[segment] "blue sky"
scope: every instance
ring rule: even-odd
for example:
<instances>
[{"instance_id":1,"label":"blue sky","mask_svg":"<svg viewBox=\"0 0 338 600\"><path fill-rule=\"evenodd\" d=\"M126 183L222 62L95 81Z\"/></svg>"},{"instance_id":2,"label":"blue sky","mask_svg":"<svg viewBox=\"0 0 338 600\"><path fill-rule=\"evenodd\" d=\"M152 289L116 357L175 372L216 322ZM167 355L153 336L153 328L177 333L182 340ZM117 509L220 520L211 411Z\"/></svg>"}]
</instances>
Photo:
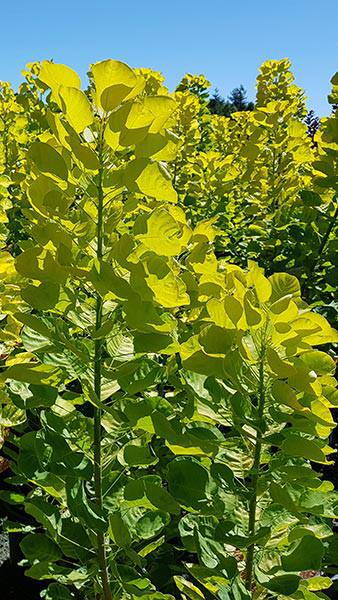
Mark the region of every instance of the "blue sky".
<instances>
[{"instance_id":1,"label":"blue sky","mask_svg":"<svg viewBox=\"0 0 338 600\"><path fill-rule=\"evenodd\" d=\"M225 97L232 88L242 83L247 89L249 97L253 100L255 92L255 79L260 63L267 59L289 57L292 61L297 83L305 89L309 106L322 116L330 111L326 98L330 88L329 80L338 67L338 0L209 0L165 0L118 0L52 0L3 0L1 10L0 63L0 80L9 80L16 86L20 80L20 71L28 61L50 59L70 65L84 77L89 64L108 57L120 59L134 66L150 67L163 72L167 79L167 84L172 90L185 72L204 73Z\"/></svg>"}]
</instances>

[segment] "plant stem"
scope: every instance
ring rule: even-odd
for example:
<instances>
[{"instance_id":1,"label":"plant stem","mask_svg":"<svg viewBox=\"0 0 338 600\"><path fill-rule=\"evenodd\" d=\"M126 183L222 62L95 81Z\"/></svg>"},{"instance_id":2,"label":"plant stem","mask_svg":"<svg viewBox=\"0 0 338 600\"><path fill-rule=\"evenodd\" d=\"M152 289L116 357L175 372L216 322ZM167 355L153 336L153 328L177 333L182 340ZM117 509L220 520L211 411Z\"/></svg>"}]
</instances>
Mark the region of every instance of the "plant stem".
<instances>
[{"instance_id":1,"label":"plant stem","mask_svg":"<svg viewBox=\"0 0 338 600\"><path fill-rule=\"evenodd\" d=\"M250 538L255 535L256 527L256 514L260 464L262 444L262 435L261 422L263 418L265 401L264 372L264 351L262 351L259 366L259 378L258 401L258 425L256 437L256 442L254 455L252 485L252 495L249 502L249 520L248 537ZM248 546L246 558L246 588L250 591L252 587L254 550L256 544L252 543Z\"/></svg>"},{"instance_id":2,"label":"plant stem","mask_svg":"<svg viewBox=\"0 0 338 600\"><path fill-rule=\"evenodd\" d=\"M102 485L101 435L101 409L95 406L94 413L94 476L95 498L97 505L101 511L103 504ZM98 205L97 228L97 242L96 257L99 264L102 259L103 253L103 191L102 180L103 176L102 153L102 137L99 143L98 153L100 165L98 175ZM107 561L105 547L105 540L104 533L98 532L96 535L99 565L103 596L103 600L112 600L112 596L110 588ZM95 339L94 366L94 390L99 403L101 402L102 359L102 338ZM98 292L96 298L96 321L95 326L96 332L102 325L102 313L103 303L102 298Z\"/></svg>"}]
</instances>

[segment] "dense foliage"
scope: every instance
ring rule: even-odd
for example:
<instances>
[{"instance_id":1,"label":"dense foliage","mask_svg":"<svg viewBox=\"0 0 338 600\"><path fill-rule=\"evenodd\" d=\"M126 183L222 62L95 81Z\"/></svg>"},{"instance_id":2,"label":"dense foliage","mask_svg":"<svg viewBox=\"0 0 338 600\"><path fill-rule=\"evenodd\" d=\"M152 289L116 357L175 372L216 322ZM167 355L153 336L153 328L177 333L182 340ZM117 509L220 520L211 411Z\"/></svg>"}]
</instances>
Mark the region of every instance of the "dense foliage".
<instances>
[{"instance_id":1,"label":"dense foliage","mask_svg":"<svg viewBox=\"0 0 338 600\"><path fill-rule=\"evenodd\" d=\"M88 87L82 92L80 78L71 68L48 61L29 65L17 94L4 82L0 89L1 331L0 420L3 457L0 466L8 475L1 499L23 510L21 522L5 519L5 531L25 533L21 543L26 576L47 582L41 596L46 600L266 600L327 598L338 566L338 539L332 523L338 516L338 498L332 482L324 478L336 458L330 442L335 424L332 411L338 404L335 376L337 260L337 110L321 121L318 131L310 130L303 92L294 84L289 61L268 61L259 69L256 104L226 116L210 112L209 83L203 76L186 75L174 93L168 92L161 74L108 59L90 66ZM338 76L333 77L330 103L337 104Z\"/></svg>"}]
</instances>

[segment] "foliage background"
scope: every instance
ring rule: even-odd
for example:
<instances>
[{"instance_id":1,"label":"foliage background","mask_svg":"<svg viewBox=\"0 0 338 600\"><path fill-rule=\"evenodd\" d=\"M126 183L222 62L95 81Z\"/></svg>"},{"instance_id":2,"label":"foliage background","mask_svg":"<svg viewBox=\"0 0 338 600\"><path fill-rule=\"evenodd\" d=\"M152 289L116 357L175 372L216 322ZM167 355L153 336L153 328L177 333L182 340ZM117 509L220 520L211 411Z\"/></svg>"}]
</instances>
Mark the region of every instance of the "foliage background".
<instances>
[{"instance_id":1,"label":"foliage background","mask_svg":"<svg viewBox=\"0 0 338 600\"><path fill-rule=\"evenodd\" d=\"M337 76L328 84L335 67L335 3L324 1L320 17L313 2L249 5L174 3L171 11L159 11L156 3L121 5L59 2L48 14L46 3L36 2L28 15L20 3L4 8L16 31L5 27L1 41L10 57L0 71L15 84L0 84L1 385L1 468L6 481L0 497L7 514L5 530L22 538L20 551L27 577L39 580L46 600L95 599L191 600L314 599L336 594L330 580L337 571L335 413L338 403L334 377L337 354L337 240ZM159 71L100 62L91 67L88 86L83 65L112 54L135 65L162 68L169 76L167 83ZM80 70L85 92L80 92L77 74L54 63L70 61ZM18 79L23 55L38 60L50 57L56 62L30 62ZM252 76L260 63L255 101ZM294 55L297 85L294 81L288 54ZM242 82L248 90L248 102L236 89ZM324 96L332 89L329 107ZM302 87L311 96L308 106Z\"/></svg>"},{"instance_id":2,"label":"foliage background","mask_svg":"<svg viewBox=\"0 0 338 600\"><path fill-rule=\"evenodd\" d=\"M335 572L335 537L328 524L337 514L334 484L318 478L309 461L327 469L333 464L329 437L335 426L330 410L336 406L335 369L336 317L337 138L335 109L314 135L305 122L307 113L303 91L294 82L288 59L263 63L258 74L256 103L226 116L212 113L206 77L187 74L171 96L160 73L145 69L133 71L121 63L110 61L92 64L87 92L80 92L78 76L66 67L48 61L28 65L18 95L6 84L2 84L2 342L2 436L7 442L1 468L6 472L9 457L14 475L0 497L24 508L40 525L6 522L7 531L28 533L21 544L28 576L41 580L53 580L46 592L48 598L103 597L137 598L141 589L150 598L271 598L311 598L330 585L329 575ZM336 104L338 76L333 76L330 103ZM313 313L302 299L299 281L297 275ZM324 344L328 354L311 348Z\"/></svg>"}]
</instances>

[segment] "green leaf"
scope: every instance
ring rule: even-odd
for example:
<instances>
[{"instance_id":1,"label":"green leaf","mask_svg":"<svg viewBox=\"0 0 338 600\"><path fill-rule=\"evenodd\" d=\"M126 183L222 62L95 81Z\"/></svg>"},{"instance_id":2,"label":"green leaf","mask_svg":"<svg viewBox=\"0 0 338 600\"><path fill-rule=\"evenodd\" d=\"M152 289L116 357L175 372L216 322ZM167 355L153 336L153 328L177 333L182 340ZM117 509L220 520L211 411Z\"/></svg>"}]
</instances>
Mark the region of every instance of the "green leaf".
<instances>
[{"instance_id":1,"label":"green leaf","mask_svg":"<svg viewBox=\"0 0 338 600\"><path fill-rule=\"evenodd\" d=\"M165 541L165 538L166 537L162 536L153 542L151 542L142 548L138 553L141 557L145 557L146 556L161 546ZM143 536L143 538L146 539L146 535ZM153 534L149 536L151 538Z\"/></svg>"},{"instance_id":2,"label":"green leaf","mask_svg":"<svg viewBox=\"0 0 338 600\"><path fill-rule=\"evenodd\" d=\"M247 323L250 327L258 326L262 320L262 316L260 312L257 308L256 309L250 300L250 293L248 292L247 291L244 297L244 308L245 316Z\"/></svg>"},{"instance_id":3,"label":"green leaf","mask_svg":"<svg viewBox=\"0 0 338 600\"><path fill-rule=\"evenodd\" d=\"M233 529L234 524L230 521L220 523L215 516L197 516L193 514L187 514L180 520L179 527L179 531L185 548L190 552L197 552L200 560L203 565L211 569L221 568L226 570L232 578L237 573L236 560L232 557L227 557L224 552L224 543L226 534Z\"/></svg>"},{"instance_id":4,"label":"green leaf","mask_svg":"<svg viewBox=\"0 0 338 600\"><path fill-rule=\"evenodd\" d=\"M175 582L179 590L183 592L186 597L192 600L204 600L205 596L203 595L202 591L189 581L180 576L174 576Z\"/></svg>"},{"instance_id":5,"label":"green leaf","mask_svg":"<svg viewBox=\"0 0 338 600\"><path fill-rule=\"evenodd\" d=\"M162 256L174 256L180 254L185 247L189 240L191 233L187 227L175 220L173 216L164 208L157 208L148 215L141 215L135 220L134 229L135 238L139 240L149 249Z\"/></svg>"},{"instance_id":6,"label":"green leaf","mask_svg":"<svg viewBox=\"0 0 338 600\"><path fill-rule=\"evenodd\" d=\"M124 100L128 97L138 82L135 74L129 66L119 61L109 59L104 61L98 62L91 66L91 70L95 87L95 101L98 106L102 107L105 111L109 111L115 108Z\"/></svg>"},{"instance_id":7,"label":"green leaf","mask_svg":"<svg viewBox=\"0 0 338 600\"><path fill-rule=\"evenodd\" d=\"M163 334L155 333L135 333L134 338L134 344L135 352L147 353L151 352L169 354L173 354L179 350L179 346L178 342L175 342L171 336Z\"/></svg>"},{"instance_id":8,"label":"green leaf","mask_svg":"<svg viewBox=\"0 0 338 600\"><path fill-rule=\"evenodd\" d=\"M79 571L74 570L61 566L60 566L55 563L50 563L46 561L41 561L33 564L30 568L25 571L25 576L40 580L60 579L64 581L66 579L71 575L71 583L75 583L75 581L82 582L86 577L84 573Z\"/></svg>"},{"instance_id":9,"label":"green leaf","mask_svg":"<svg viewBox=\"0 0 338 600\"><path fill-rule=\"evenodd\" d=\"M167 131L164 135L157 133L149 133L136 145L135 152L136 158L151 158L157 161L171 161L175 159L178 151L178 144L179 138L171 134L170 136Z\"/></svg>"},{"instance_id":10,"label":"green leaf","mask_svg":"<svg viewBox=\"0 0 338 600\"><path fill-rule=\"evenodd\" d=\"M57 538L58 544L65 555L69 557L77 559L81 562L85 562L95 555L95 550L86 530L82 525L69 517L67 518L63 517L60 524L59 534Z\"/></svg>"},{"instance_id":11,"label":"green leaf","mask_svg":"<svg viewBox=\"0 0 338 600\"><path fill-rule=\"evenodd\" d=\"M168 512L158 511L151 510L153 511L147 511L137 522L137 532L140 539L149 539L157 535L170 523L170 517Z\"/></svg>"},{"instance_id":12,"label":"green leaf","mask_svg":"<svg viewBox=\"0 0 338 600\"><path fill-rule=\"evenodd\" d=\"M41 173L48 175L50 175L55 178L67 181L68 177L68 171L66 163L60 154L50 145L44 142L36 141L31 146L28 153L29 158L34 162Z\"/></svg>"},{"instance_id":13,"label":"green leaf","mask_svg":"<svg viewBox=\"0 0 338 600\"><path fill-rule=\"evenodd\" d=\"M59 97L61 98L63 111L65 113L66 117L70 124L76 132L80 133L93 122L94 118L91 109L90 103L86 95L80 90L74 87L67 87L62 85L58 90Z\"/></svg>"},{"instance_id":14,"label":"green leaf","mask_svg":"<svg viewBox=\"0 0 338 600\"><path fill-rule=\"evenodd\" d=\"M150 302L143 302L137 299L127 301L124 307L124 312L125 310L127 324L132 328L145 333L156 332L168 333L173 331L177 325L176 320L170 313L161 311Z\"/></svg>"},{"instance_id":15,"label":"green leaf","mask_svg":"<svg viewBox=\"0 0 338 600\"><path fill-rule=\"evenodd\" d=\"M164 594L160 592L153 592L155 593L150 593L142 594L142 600L175 600L173 596L168 594ZM135 595L134 594L131 596L131 600L139 600L139 594Z\"/></svg>"},{"instance_id":16,"label":"green leaf","mask_svg":"<svg viewBox=\"0 0 338 600\"><path fill-rule=\"evenodd\" d=\"M303 190L300 192L300 196L302 200L306 206L319 206L322 204L322 200L319 194L315 192L307 190Z\"/></svg>"},{"instance_id":17,"label":"green leaf","mask_svg":"<svg viewBox=\"0 0 338 600\"><path fill-rule=\"evenodd\" d=\"M26 421L26 413L23 407L18 407L4 391L0 391L0 426L8 428L16 426Z\"/></svg>"},{"instance_id":18,"label":"green leaf","mask_svg":"<svg viewBox=\"0 0 338 600\"><path fill-rule=\"evenodd\" d=\"M124 489L124 496L126 501L134 503L134 506L144 506L149 508L154 507L162 511L174 514L179 514L180 510L179 506L172 496L166 489L162 488L159 481L155 483L152 479L152 475L134 480L131 480Z\"/></svg>"},{"instance_id":19,"label":"green leaf","mask_svg":"<svg viewBox=\"0 0 338 600\"><path fill-rule=\"evenodd\" d=\"M209 355L204 352L199 344L197 336L192 337L188 341L181 345L180 352L185 369L204 375L217 377L223 380L224 376L224 359L221 357Z\"/></svg>"},{"instance_id":20,"label":"green leaf","mask_svg":"<svg viewBox=\"0 0 338 600\"><path fill-rule=\"evenodd\" d=\"M145 278L146 285L148 286L154 295L154 298L156 302L165 308L174 308L190 304L190 300L185 283L182 279L178 277L170 270L165 265L161 258L152 258L147 263L147 269L149 272Z\"/></svg>"},{"instance_id":21,"label":"green leaf","mask_svg":"<svg viewBox=\"0 0 338 600\"><path fill-rule=\"evenodd\" d=\"M153 117L153 121L150 128L150 133L157 133L163 129L167 122L169 118L175 110L177 106L175 100L168 95L153 95L144 97L144 104L146 109L151 113Z\"/></svg>"},{"instance_id":22,"label":"green leaf","mask_svg":"<svg viewBox=\"0 0 338 600\"><path fill-rule=\"evenodd\" d=\"M54 284L49 282L42 282L37 286L29 285L21 291L21 295L24 301L31 305L34 308L40 310L47 310L55 307L59 299L60 287L58 284Z\"/></svg>"},{"instance_id":23,"label":"green leaf","mask_svg":"<svg viewBox=\"0 0 338 600\"><path fill-rule=\"evenodd\" d=\"M224 299L224 308L226 313L229 317L233 324L236 326L241 317L243 313L243 309L242 305L239 300L232 296L226 296Z\"/></svg>"},{"instance_id":24,"label":"green leaf","mask_svg":"<svg viewBox=\"0 0 338 600\"><path fill-rule=\"evenodd\" d=\"M113 268L107 263L102 261L99 263L95 263L89 275L89 279L99 293L103 296L110 291L118 298L124 299L135 296L128 282L124 279L115 274Z\"/></svg>"},{"instance_id":25,"label":"green leaf","mask_svg":"<svg viewBox=\"0 0 338 600\"><path fill-rule=\"evenodd\" d=\"M127 392L133 394L140 392L150 387L159 381L159 378L161 370L161 366L153 360L146 358L134 360L122 365L116 372L116 378L121 388Z\"/></svg>"},{"instance_id":26,"label":"green leaf","mask_svg":"<svg viewBox=\"0 0 338 600\"><path fill-rule=\"evenodd\" d=\"M179 501L183 506L192 507L197 509L205 504L207 497L207 492L209 484L208 470L197 461L193 459L177 458L169 463L168 472L168 483L169 491L175 499Z\"/></svg>"},{"instance_id":27,"label":"green leaf","mask_svg":"<svg viewBox=\"0 0 338 600\"><path fill-rule=\"evenodd\" d=\"M25 511L30 515L34 517L49 533L54 538L55 532L59 531L61 523L61 515L59 510L56 506L51 504L41 497L28 497L25 502Z\"/></svg>"},{"instance_id":28,"label":"green leaf","mask_svg":"<svg viewBox=\"0 0 338 600\"><path fill-rule=\"evenodd\" d=\"M268 277L272 287L272 294L270 298L270 302L273 303L289 295L296 298L300 296L300 285L298 279L295 277L286 273L276 273Z\"/></svg>"},{"instance_id":29,"label":"green leaf","mask_svg":"<svg viewBox=\"0 0 338 600\"><path fill-rule=\"evenodd\" d=\"M57 376L60 372L60 370L50 365L46 365L33 363L23 363L8 367L2 374L1 372L0 380L4 381L8 379L37 385L53 383L58 380Z\"/></svg>"},{"instance_id":30,"label":"green leaf","mask_svg":"<svg viewBox=\"0 0 338 600\"><path fill-rule=\"evenodd\" d=\"M296 592L299 586L300 578L298 575L285 575L277 576L272 578L267 582L263 583L264 587L272 591L285 596L289 596Z\"/></svg>"},{"instance_id":31,"label":"green leaf","mask_svg":"<svg viewBox=\"0 0 338 600\"><path fill-rule=\"evenodd\" d=\"M152 122L154 117L150 111L145 108L145 98L136 102L130 101L125 103L111 114L108 121L108 126L105 131L105 139L109 146L114 150L118 149L122 146L127 147L136 143L141 142L146 135Z\"/></svg>"},{"instance_id":32,"label":"green leaf","mask_svg":"<svg viewBox=\"0 0 338 600\"><path fill-rule=\"evenodd\" d=\"M129 162L123 172L123 182L130 192L136 192L157 199L155 200L165 201L173 203L177 203L177 194L172 185L170 177L165 168L156 162L153 163L146 159L136 159Z\"/></svg>"},{"instance_id":33,"label":"green leaf","mask_svg":"<svg viewBox=\"0 0 338 600\"><path fill-rule=\"evenodd\" d=\"M317 538L312 535L305 535L293 545L291 547L287 554L281 556L282 567L284 571L298 571L313 570L317 571L320 570L324 551L322 542Z\"/></svg>"},{"instance_id":34,"label":"green leaf","mask_svg":"<svg viewBox=\"0 0 338 600\"><path fill-rule=\"evenodd\" d=\"M224 488L229 489L234 489L234 475L231 469L227 465L220 463L212 463L210 471L212 476L215 480L219 484Z\"/></svg>"},{"instance_id":35,"label":"green leaf","mask_svg":"<svg viewBox=\"0 0 338 600\"><path fill-rule=\"evenodd\" d=\"M282 378L292 376L295 374L295 370L293 366L288 362L280 358L277 352L272 348L268 346L266 355L268 363L272 371Z\"/></svg>"},{"instance_id":36,"label":"green leaf","mask_svg":"<svg viewBox=\"0 0 338 600\"><path fill-rule=\"evenodd\" d=\"M44 600L73 600L75 597L73 593L69 589L62 585L58 583L51 583L48 587L43 596Z\"/></svg>"},{"instance_id":37,"label":"green leaf","mask_svg":"<svg viewBox=\"0 0 338 600\"><path fill-rule=\"evenodd\" d=\"M151 453L150 449L147 443L140 440L136 439L125 445L118 454L118 459L121 464L126 465L133 467L138 466L145 466L155 464L158 462L157 456Z\"/></svg>"},{"instance_id":38,"label":"green leaf","mask_svg":"<svg viewBox=\"0 0 338 600\"><path fill-rule=\"evenodd\" d=\"M14 491L4 490L0 490L0 499L7 503L12 505L23 504L25 501L25 497L24 495Z\"/></svg>"},{"instance_id":39,"label":"green leaf","mask_svg":"<svg viewBox=\"0 0 338 600\"><path fill-rule=\"evenodd\" d=\"M39 79L49 87L50 87L53 93L53 99L57 102L59 101L58 92L60 86L63 85L80 88L81 82L79 77L76 72L66 65L54 63L50 61L43 61L41 64L41 68L39 74Z\"/></svg>"},{"instance_id":40,"label":"green leaf","mask_svg":"<svg viewBox=\"0 0 338 600\"><path fill-rule=\"evenodd\" d=\"M202 329L202 331L199 336L199 341L204 350L208 354L225 354L229 351L235 340L236 332L235 330L226 330L222 328L215 325L208 325Z\"/></svg>"},{"instance_id":41,"label":"green leaf","mask_svg":"<svg viewBox=\"0 0 338 600\"><path fill-rule=\"evenodd\" d=\"M26 313L15 313L15 318L20 322L37 332L42 336L46 338L52 338L52 333L46 322L42 319L33 315Z\"/></svg>"},{"instance_id":42,"label":"green leaf","mask_svg":"<svg viewBox=\"0 0 338 600\"><path fill-rule=\"evenodd\" d=\"M264 276L264 270L259 267L255 262L249 260L249 265L248 282L250 285L254 284L256 294L259 301L265 304L270 298L272 290L271 282Z\"/></svg>"},{"instance_id":43,"label":"green leaf","mask_svg":"<svg viewBox=\"0 0 338 600\"><path fill-rule=\"evenodd\" d=\"M32 397L28 397L25 401L25 405L29 408L40 407L50 407L54 405L58 396L58 390L53 387L45 385L37 385L31 384L29 387L30 392L32 393Z\"/></svg>"},{"instance_id":44,"label":"green leaf","mask_svg":"<svg viewBox=\"0 0 338 600\"><path fill-rule=\"evenodd\" d=\"M311 350L301 354L301 361L311 370L315 371L318 376L327 375L334 375L336 368L336 363L329 355L324 352L317 350Z\"/></svg>"},{"instance_id":45,"label":"green leaf","mask_svg":"<svg viewBox=\"0 0 338 600\"><path fill-rule=\"evenodd\" d=\"M96 153L89 147L79 142L76 138L69 137L69 144L71 148L74 155L74 159L80 162L80 167L83 167L88 170L95 171L99 170L99 162ZM67 209L67 200L63 198L63 204L60 203L60 207L59 211L65 213ZM48 208L50 210L49 205Z\"/></svg>"},{"instance_id":46,"label":"green leaf","mask_svg":"<svg viewBox=\"0 0 338 600\"><path fill-rule=\"evenodd\" d=\"M283 381L279 380L274 380L271 391L273 397L279 404L283 404L295 410L302 410L303 406L299 402L295 391L288 384Z\"/></svg>"},{"instance_id":47,"label":"green leaf","mask_svg":"<svg viewBox=\"0 0 338 600\"><path fill-rule=\"evenodd\" d=\"M90 530L105 532L107 528L107 523L104 515L92 501L88 500L86 493L85 494L84 482L80 480L74 480L69 478L66 482L66 490L68 506L72 514L80 519Z\"/></svg>"},{"instance_id":48,"label":"green leaf","mask_svg":"<svg viewBox=\"0 0 338 600\"><path fill-rule=\"evenodd\" d=\"M283 441L282 446L282 450L287 454L298 457L302 457L318 463L327 464L326 456L320 447L315 441L302 437L293 434Z\"/></svg>"},{"instance_id":49,"label":"green leaf","mask_svg":"<svg viewBox=\"0 0 338 600\"><path fill-rule=\"evenodd\" d=\"M26 558L32 562L35 560L53 562L62 558L62 552L56 543L45 535L38 533L29 534L21 541L20 546Z\"/></svg>"},{"instance_id":50,"label":"green leaf","mask_svg":"<svg viewBox=\"0 0 338 600\"><path fill-rule=\"evenodd\" d=\"M274 502L281 505L291 512L297 513L297 507L294 502L292 498L288 492L287 486L283 487L273 481L270 485L269 490L271 496Z\"/></svg>"},{"instance_id":51,"label":"green leaf","mask_svg":"<svg viewBox=\"0 0 338 600\"><path fill-rule=\"evenodd\" d=\"M124 548L129 546L131 542L131 537L129 531L122 518L119 512L114 513L109 515L109 535L113 542L120 547Z\"/></svg>"},{"instance_id":52,"label":"green leaf","mask_svg":"<svg viewBox=\"0 0 338 600\"><path fill-rule=\"evenodd\" d=\"M172 514L180 514L180 509L179 504L175 501L171 494L168 493L166 489L158 485L154 484L150 482L146 482L145 487L146 495L149 500L154 506L162 511L171 513Z\"/></svg>"}]
</instances>

